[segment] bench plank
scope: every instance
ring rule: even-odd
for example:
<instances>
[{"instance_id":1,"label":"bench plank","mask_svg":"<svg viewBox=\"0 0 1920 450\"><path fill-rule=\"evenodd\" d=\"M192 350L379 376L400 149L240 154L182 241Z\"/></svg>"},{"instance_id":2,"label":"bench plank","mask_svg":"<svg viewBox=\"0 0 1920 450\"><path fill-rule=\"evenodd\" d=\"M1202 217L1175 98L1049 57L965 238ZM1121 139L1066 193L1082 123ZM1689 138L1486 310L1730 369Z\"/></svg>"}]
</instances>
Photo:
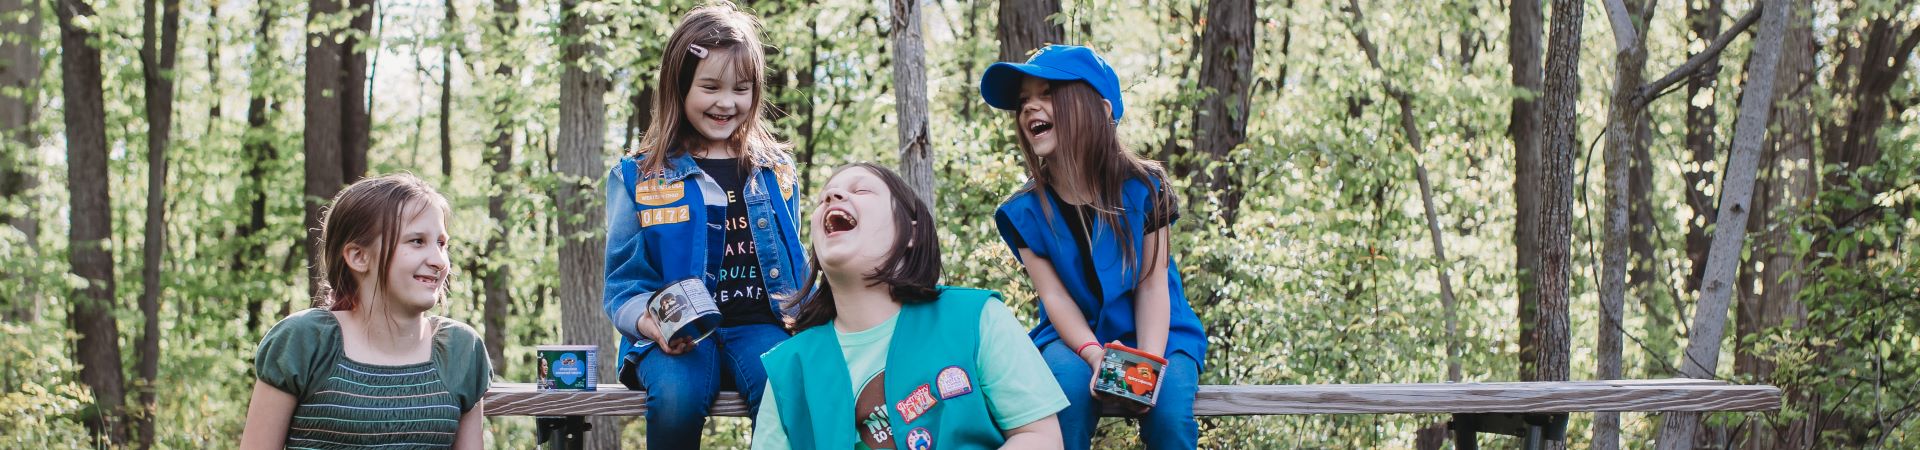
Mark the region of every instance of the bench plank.
<instances>
[{"instance_id":1,"label":"bench plank","mask_svg":"<svg viewBox=\"0 0 1920 450\"><path fill-rule=\"evenodd\" d=\"M1195 416L1334 414L1484 413L1510 413L1718 411L1762 411L1779 409L1781 393L1776 387L1761 385L1734 385L1715 380L1669 379L1553 382L1277 385L1201 385L1195 401ZM603 384L594 392L540 392L530 383L495 383L486 395L486 416L644 415L646 392L629 390L617 384ZM711 415L744 417L748 411L744 400L735 392L722 392L713 406ZM1123 415L1115 411L1106 411L1109 416Z\"/></svg>"}]
</instances>

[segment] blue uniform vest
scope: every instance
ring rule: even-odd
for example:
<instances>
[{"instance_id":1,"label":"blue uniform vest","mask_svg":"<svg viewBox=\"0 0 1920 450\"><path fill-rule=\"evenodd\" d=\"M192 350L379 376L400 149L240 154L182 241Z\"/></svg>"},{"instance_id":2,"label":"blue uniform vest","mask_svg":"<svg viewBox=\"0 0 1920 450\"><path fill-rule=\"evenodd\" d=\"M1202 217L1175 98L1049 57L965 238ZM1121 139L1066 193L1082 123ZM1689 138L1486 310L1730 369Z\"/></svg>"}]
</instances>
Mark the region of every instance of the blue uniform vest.
<instances>
[{"instance_id":1,"label":"blue uniform vest","mask_svg":"<svg viewBox=\"0 0 1920 450\"><path fill-rule=\"evenodd\" d=\"M1118 241L1112 232L1095 233L1090 255L1081 253L1070 228L1056 208L1049 214L1043 212L1041 203L1051 201L1030 188L1016 194L999 207L995 216L999 232L1018 258L1019 252L1015 242L1022 242L1037 256L1050 261L1066 290L1081 311L1099 342L1120 341L1126 345L1138 348L1133 302L1138 284L1138 268L1127 268ZM1202 367L1208 345L1204 331L1185 294L1177 262L1169 254L1167 270L1170 308L1166 355L1185 354ZM1128 179L1123 186L1122 218L1131 234L1132 247L1124 250L1141 255L1144 239L1144 226L1156 190L1163 188L1159 179L1147 180ZM1046 314L1045 308L1040 308L1040 323L1029 334L1040 348L1061 338ZM1096 279L1087 279L1080 267L1093 264ZM1095 230L1110 229L1104 220L1095 216ZM1093 288L1096 284L1100 287L1098 296ZM1070 348L1080 343L1066 343Z\"/></svg>"},{"instance_id":2,"label":"blue uniform vest","mask_svg":"<svg viewBox=\"0 0 1920 450\"><path fill-rule=\"evenodd\" d=\"M902 306L886 358L884 391L896 449L926 448L911 440L920 436L931 437L931 448L996 448L1005 442L976 383L981 310L988 301L1000 301L998 292L978 289L943 287L937 301ZM861 440L856 429L855 394L835 329L829 324L808 328L762 356L770 385L766 393L776 397L782 424L794 449L851 449ZM969 377L970 392L941 400L938 375L956 367ZM898 404L925 388L936 402L909 422Z\"/></svg>"}]
</instances>

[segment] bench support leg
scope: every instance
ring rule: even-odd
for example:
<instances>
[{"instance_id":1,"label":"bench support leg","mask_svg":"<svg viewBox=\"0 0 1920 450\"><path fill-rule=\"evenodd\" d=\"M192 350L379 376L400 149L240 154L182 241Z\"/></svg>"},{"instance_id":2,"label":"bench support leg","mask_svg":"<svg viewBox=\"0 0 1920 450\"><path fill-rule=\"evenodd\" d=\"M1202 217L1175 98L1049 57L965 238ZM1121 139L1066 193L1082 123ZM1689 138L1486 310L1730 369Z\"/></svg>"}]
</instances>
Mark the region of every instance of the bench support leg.
<instances>
[{"instance_id":1,"label":"bench support leg","mask_svg":"<svg viewBox=\"0 0 1920 450\"><path fill-rule=\"evenodd\" d=\"M1481 432L1513 436L1523 438L1524 449L1533 450L1543 448L1545 441L1564 441L1568 415L1564 413L1542 414L1488 413L1454 414L1449 426L1455 433L1456 448L1462 450L1477 450L1477 434Z\"/></svg>"},{"instance_id":2,"label":"bench support leg","mask_svg":"<svg viewBox=\"0 0 1920 450\"><path fill-rule=\"evenodd\" d=\"M584 448L584 435L592 426L581 416L544 417L536 417L536 427L538 435L537 444L548 450L580 450Z\"/></svg>"}]
</instances>

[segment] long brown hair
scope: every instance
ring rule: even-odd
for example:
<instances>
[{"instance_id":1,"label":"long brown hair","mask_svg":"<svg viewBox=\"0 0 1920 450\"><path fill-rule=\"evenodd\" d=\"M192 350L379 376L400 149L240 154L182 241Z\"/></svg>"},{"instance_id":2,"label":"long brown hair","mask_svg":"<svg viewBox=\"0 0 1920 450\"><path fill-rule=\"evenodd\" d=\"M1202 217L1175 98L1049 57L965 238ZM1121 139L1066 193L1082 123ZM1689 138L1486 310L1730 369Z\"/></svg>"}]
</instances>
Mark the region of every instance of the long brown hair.
<instances>
[{"instance_id":1,"label":"long brown hair","mask_svg":"<svg viewBox=\"0 0 1920 450\"><path fill-rule=\"evenodd\" d=\"M934 301L938 296L938 284L942 275L941 251L931 211L899 175L883 166L861 162L843 166L834 172L834 176L853 168L863 168L875 174L886 186L893 199L892 222L898 232L892 244L893 250L875 271L863 276L870 285L886 284L894 301L905 304L913 304ZM805 300L799 307L793 330L801 330L828 323L837 316L831 284L826 282L824 273L814 251L809 247L810 272L799 290L788 301L789 305Z\"/></svg>"},{"instance_id":2,"label":"long brown hair","mask_svg":"<svg viewBox=\"0 0 1920 450\"><path fill-rule=\"evenodd\" d=\"M324 274L315 304L333 311L349 311L357 309L367 298L377 297L388 288L387 272L408 210L417 206L438 208L444 216L451 213L447 200L430 185L411 174L399 173L361 180L340 191L323 213L320 240L316 245L323 249L319 272ZM375 252L371 273L376 274L373 286L360 286L346 262L345 250L350 244ZM453 273L451 265L442 279L451 282Z\"/></svg>"},{"instance_id":3,"label":"long brown hair","mask_svg":"<svg viewBox=\"0 0 1920 450\"><path fill-rule=\"evenodd\" d=\"M736 8L731 2L720 1L694 9L683 18L667 42L657 77L650 123L637 148L630 149L627 155L639 159L640 172L651 173L664 170L669 159L689 151L688 145L700 136L685 116L684 105L693 83L696 69L703 60L718 63L731 62L738 76L753 83L752 98L742 122L726 143L740 150L739 155L740 167L769 166L784 158L788 145L773 137L762 116L770 107L765 98L765 55L758 31L758 22L753 16ZM704 56L694 54L693 44L704 49Z\"/></svg>"},{"instance_id":4,"label":"long brown hair","mask_svg":"<svg viewBox=\"0 0 1920 450\"><path fill-rule=\"evenodd\" d=\"M1137 178L1152 189L1152 179L1161 179L1163 184L1157 189L1153 216L1143 223L1165 223L1177 207L1177 199L1165 185L1164 170L1158 162L1138 157L1118 139L1116 124L1098 92L1085 81L1050 81L1049 91L1053 107L1052 116L1057 143L1050 156L1043 158L1035 153L1026 133L1017 133L1031 184L1022 190L1038 193L1043 214L1050 218L1053 214L1047 194L1061 185L1087 195L1090 207L1114 234L1122 250L1124 268L1136 271L1136 281L1145 279L1148 274L1141 262L1164 257L1164 250L1156 242L1144 243L1140 255L1133 252L1131 231L1123 216L1125 181Z\"/></svg>"}]
</instances>

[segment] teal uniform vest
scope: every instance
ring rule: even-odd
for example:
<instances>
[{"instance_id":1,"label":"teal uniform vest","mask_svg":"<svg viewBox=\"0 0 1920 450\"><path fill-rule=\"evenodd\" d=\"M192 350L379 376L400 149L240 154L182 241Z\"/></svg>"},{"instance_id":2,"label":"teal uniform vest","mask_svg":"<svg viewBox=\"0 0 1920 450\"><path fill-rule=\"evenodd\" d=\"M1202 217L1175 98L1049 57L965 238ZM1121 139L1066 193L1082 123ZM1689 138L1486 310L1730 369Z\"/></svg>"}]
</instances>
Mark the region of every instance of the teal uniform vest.
<instances>
[{"instance_id":1,"label":"teal uniform vest","mask_svg":"<svg viewBox=\"0 0 1920 450\"><path fill-rule=\"evenodd\" d=\"M886 358L884 389L894 444L900 449L998 448L1005 440L991 416L984 395L976 381L981 310L988 301L1001 301L997 291L942 286L938 301L902 306ZM855 394L835 329L829 324L806 329L762 356L770 385L767 393L776 396L782 423L794 449L851 449L861 440L856 429ZM965 392L960 392L953 373L965 375Z\"/></svg>"}]
</instances>

